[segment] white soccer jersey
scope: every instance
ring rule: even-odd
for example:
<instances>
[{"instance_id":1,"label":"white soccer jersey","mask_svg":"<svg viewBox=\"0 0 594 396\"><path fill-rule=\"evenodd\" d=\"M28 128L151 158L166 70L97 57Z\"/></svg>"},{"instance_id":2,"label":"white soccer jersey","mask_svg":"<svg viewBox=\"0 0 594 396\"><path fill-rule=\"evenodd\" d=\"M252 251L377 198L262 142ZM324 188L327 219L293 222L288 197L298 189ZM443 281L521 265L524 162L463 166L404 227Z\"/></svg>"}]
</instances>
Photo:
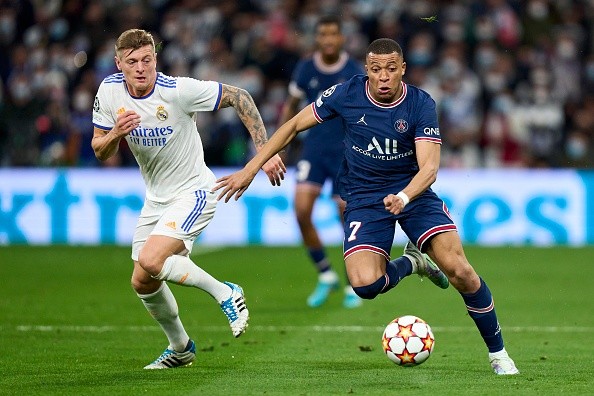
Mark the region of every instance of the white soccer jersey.
<instances>
[{"instance_id":1,"label":"white soccer jersey","mask_svg":"<svg viewBox=\"0 0 594 396\"><path fill-rule=\"evenodd\" d=\"M125 138L138 163L146 185L146 197L152 201L165 202L180 194L213 187L216 179L213 173L205 164L203 148L196 124L195 113L199 111L212 111L217 109L220 102L222 87L220 83L212 81L202 81L185 77L170 77L158 72L155 86L152 92L141 98L132 97L127 90L122 73L116 73L104 79L95 98L93 112L93 123L95 127L105 130L111 130L116 123L117 115L127 110L132 110L140 115L140 125Z\"/></svg>"}]
</instances>

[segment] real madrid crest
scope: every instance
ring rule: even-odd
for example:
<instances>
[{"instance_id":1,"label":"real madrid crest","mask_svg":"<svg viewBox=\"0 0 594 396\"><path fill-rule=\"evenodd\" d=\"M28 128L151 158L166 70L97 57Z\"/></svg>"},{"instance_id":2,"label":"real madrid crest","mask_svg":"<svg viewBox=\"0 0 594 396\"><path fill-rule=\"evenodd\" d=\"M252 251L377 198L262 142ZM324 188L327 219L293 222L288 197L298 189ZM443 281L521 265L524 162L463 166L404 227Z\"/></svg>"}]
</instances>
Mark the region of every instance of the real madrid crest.
<instances>
[{"instance_id":1,"label":"real madrid crest","mask_svg":"<svg viewBox=\"0 0 594 396\"><path fill-rule=\"evenodd\" d=\"M167 112L162 105L159 105L157 108L156 116L158 120L163 121L167 120L168 116L168 114Z\"/></svg>"}]
</instances>

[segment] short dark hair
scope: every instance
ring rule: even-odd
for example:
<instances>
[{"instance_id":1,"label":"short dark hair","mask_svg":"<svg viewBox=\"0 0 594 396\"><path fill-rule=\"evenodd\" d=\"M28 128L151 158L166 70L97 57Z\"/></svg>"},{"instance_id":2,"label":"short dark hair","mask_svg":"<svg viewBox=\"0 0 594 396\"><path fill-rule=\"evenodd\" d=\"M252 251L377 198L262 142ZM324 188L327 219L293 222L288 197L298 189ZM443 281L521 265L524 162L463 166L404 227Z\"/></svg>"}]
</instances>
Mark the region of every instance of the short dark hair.
<instances>
[{"instance_id":1,"label":"short dark hair","mask_svg":"<svg viewBox=\"0 0 594 396\"><path fill-rule=\"evenodd\" d=\"M342 29L342 22L340 18L338 16L329 14L331 15L325 15L320 17L317 22L316 25L316 31L320 26L324 25L333 24L337 26L340 32Z\"/></svg>"},{"instance_id":2,"label":"short dark hair","mask_svg":"<svg viewBox=\"0 0 594 396\"><path fill-rule=\"evenodd\" d=\"M390 54L395 52L403 58L403 53L402 49L399 44L395 41L391 39L387 38L382 38L374 40L368 47L366 54L372 53L377 54Z\"/></svg>"},{"instance_id":3,"label":"short dark hair","mask_svg":"<svg viewBox=\"0 0 594 396\"><path fill-rule=\"evenodd\" d=\"M119 57L121 50L128 50L128 49L133 51L145 46L150 45L155 51L155 44L152 34L144 30L140 29L130 29L123 32L116 41L115 48L116 53Z\"/></svg>"}]
</instances>

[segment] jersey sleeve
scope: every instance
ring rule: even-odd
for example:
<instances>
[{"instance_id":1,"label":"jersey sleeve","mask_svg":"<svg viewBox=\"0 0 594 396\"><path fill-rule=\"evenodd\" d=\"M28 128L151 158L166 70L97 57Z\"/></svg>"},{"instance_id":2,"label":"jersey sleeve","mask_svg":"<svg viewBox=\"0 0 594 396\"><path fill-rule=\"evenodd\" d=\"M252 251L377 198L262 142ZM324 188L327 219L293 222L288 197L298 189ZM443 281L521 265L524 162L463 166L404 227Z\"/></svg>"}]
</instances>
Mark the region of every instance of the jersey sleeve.
<instances>
[{"instance_id":1,"label":"jersey sleeve","mask_svg":"<svg viewBox=\"0 0 594 396\"><path fill-rule=\"evenodd\" d=\"M299 99L301 99L305 98L306 94L297 84L295 81L291 81L288 87L288 91L290 95Z\"/></svg>"},{"instance_id":2,"label":"jersey sleeve","mask_svg":"<svg viewBox=\"0 0 594 396\"><path fill-rule=\"evenodd\" d=\"M427 94L417 103L419 104L418 113L419 115L417 125L415 132L415 142L420 141L427 141L439 144L442 143L440 134L435 101Z\"/></svg>"},{"instance_id":3,"label":"jersey sleeve","mask_svg":"<svg viewBox=\"0 0 594 396\"><path fill-rule=\"evenodd\" d=\"M311 106L315 117L319 124L325 121L336 117L341 106L345 99L344 97L346 90L344 84L337 84L325 90Z\"/></svg>"},{"instance_id":4,"label":"jersey sleeve","mask_svg":"<svg viewBox=\"0 0 594 396\"><path fill-rule=\"evenodd\" d=\"M116 117L113 111L109 105L110 101L109 99L110 95L109 90L106 84L102 82L98 90L94 100L92 118L92 122L95 127L100 129L109 131L115 126Z\"/></svg>"},{"instance_id":5,"label":"jersey sleeve","mask_svg":"<svg viewBox=\"0 0 594 396\"><path fill-rule=\"evenodd\" d=\"M289 84L288 90L290 95L300 99L304 99L306 95L306 86L307 82L305 80L303 71L305 63L302 61L300 61L295 68L292 74L291 80Z\"/></svg>"},{"instance_id":6,"label":"jersey sleeve","mask_svg":"<svg viewBox=\"0 0 594 396\"><path fill-rule=\"evenodd\" d=\"M201 111L212 111L217 110L220 104L222 92L222 86L219 82L213 81L204 81L186 77L179 77L177 81L178 92L181 106L190 113Z\"/></svg>"}]
</instances>

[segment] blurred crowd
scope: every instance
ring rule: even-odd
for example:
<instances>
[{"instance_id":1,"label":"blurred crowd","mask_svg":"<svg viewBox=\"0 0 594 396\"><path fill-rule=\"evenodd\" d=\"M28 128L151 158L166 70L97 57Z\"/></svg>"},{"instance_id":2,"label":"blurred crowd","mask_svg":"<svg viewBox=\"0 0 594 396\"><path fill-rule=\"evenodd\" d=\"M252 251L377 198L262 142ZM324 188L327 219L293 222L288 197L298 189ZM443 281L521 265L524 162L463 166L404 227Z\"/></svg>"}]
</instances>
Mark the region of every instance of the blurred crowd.
<instances>
[{"instance_id":1,"label":"blurred crowd","mask_svg":"<svg viewBox=\"0 0 594 396\"><path fill-rule=\"evenodd\" d=\"M405 81L428 91L437 102L443 146L442 166L452 168L503 167L555 167L594 168L594 0L482 0L348 0L0 0L0 166L131 166L136 164L124 142L118 155L105 164L97 162L90 145L93 132L91 113L96 88L106 76L117 71L113 60L115 38L127 28L142 28L151 31L159 43L158 70L173 76L187 76L239 86L249 91L256 101L270 135L275 130L295 63L315 50L314 27L319 15L336 14L342 18L347 51L363 63L366 46L378 37L391 37L402 45L407 65ZM233 110L198 114L198 122L205 149L207 165L214 166L241 166L253 153L252 142ZM295 150L287 150L288 165L294 162Z\"/></svg>"}]
</instances>

